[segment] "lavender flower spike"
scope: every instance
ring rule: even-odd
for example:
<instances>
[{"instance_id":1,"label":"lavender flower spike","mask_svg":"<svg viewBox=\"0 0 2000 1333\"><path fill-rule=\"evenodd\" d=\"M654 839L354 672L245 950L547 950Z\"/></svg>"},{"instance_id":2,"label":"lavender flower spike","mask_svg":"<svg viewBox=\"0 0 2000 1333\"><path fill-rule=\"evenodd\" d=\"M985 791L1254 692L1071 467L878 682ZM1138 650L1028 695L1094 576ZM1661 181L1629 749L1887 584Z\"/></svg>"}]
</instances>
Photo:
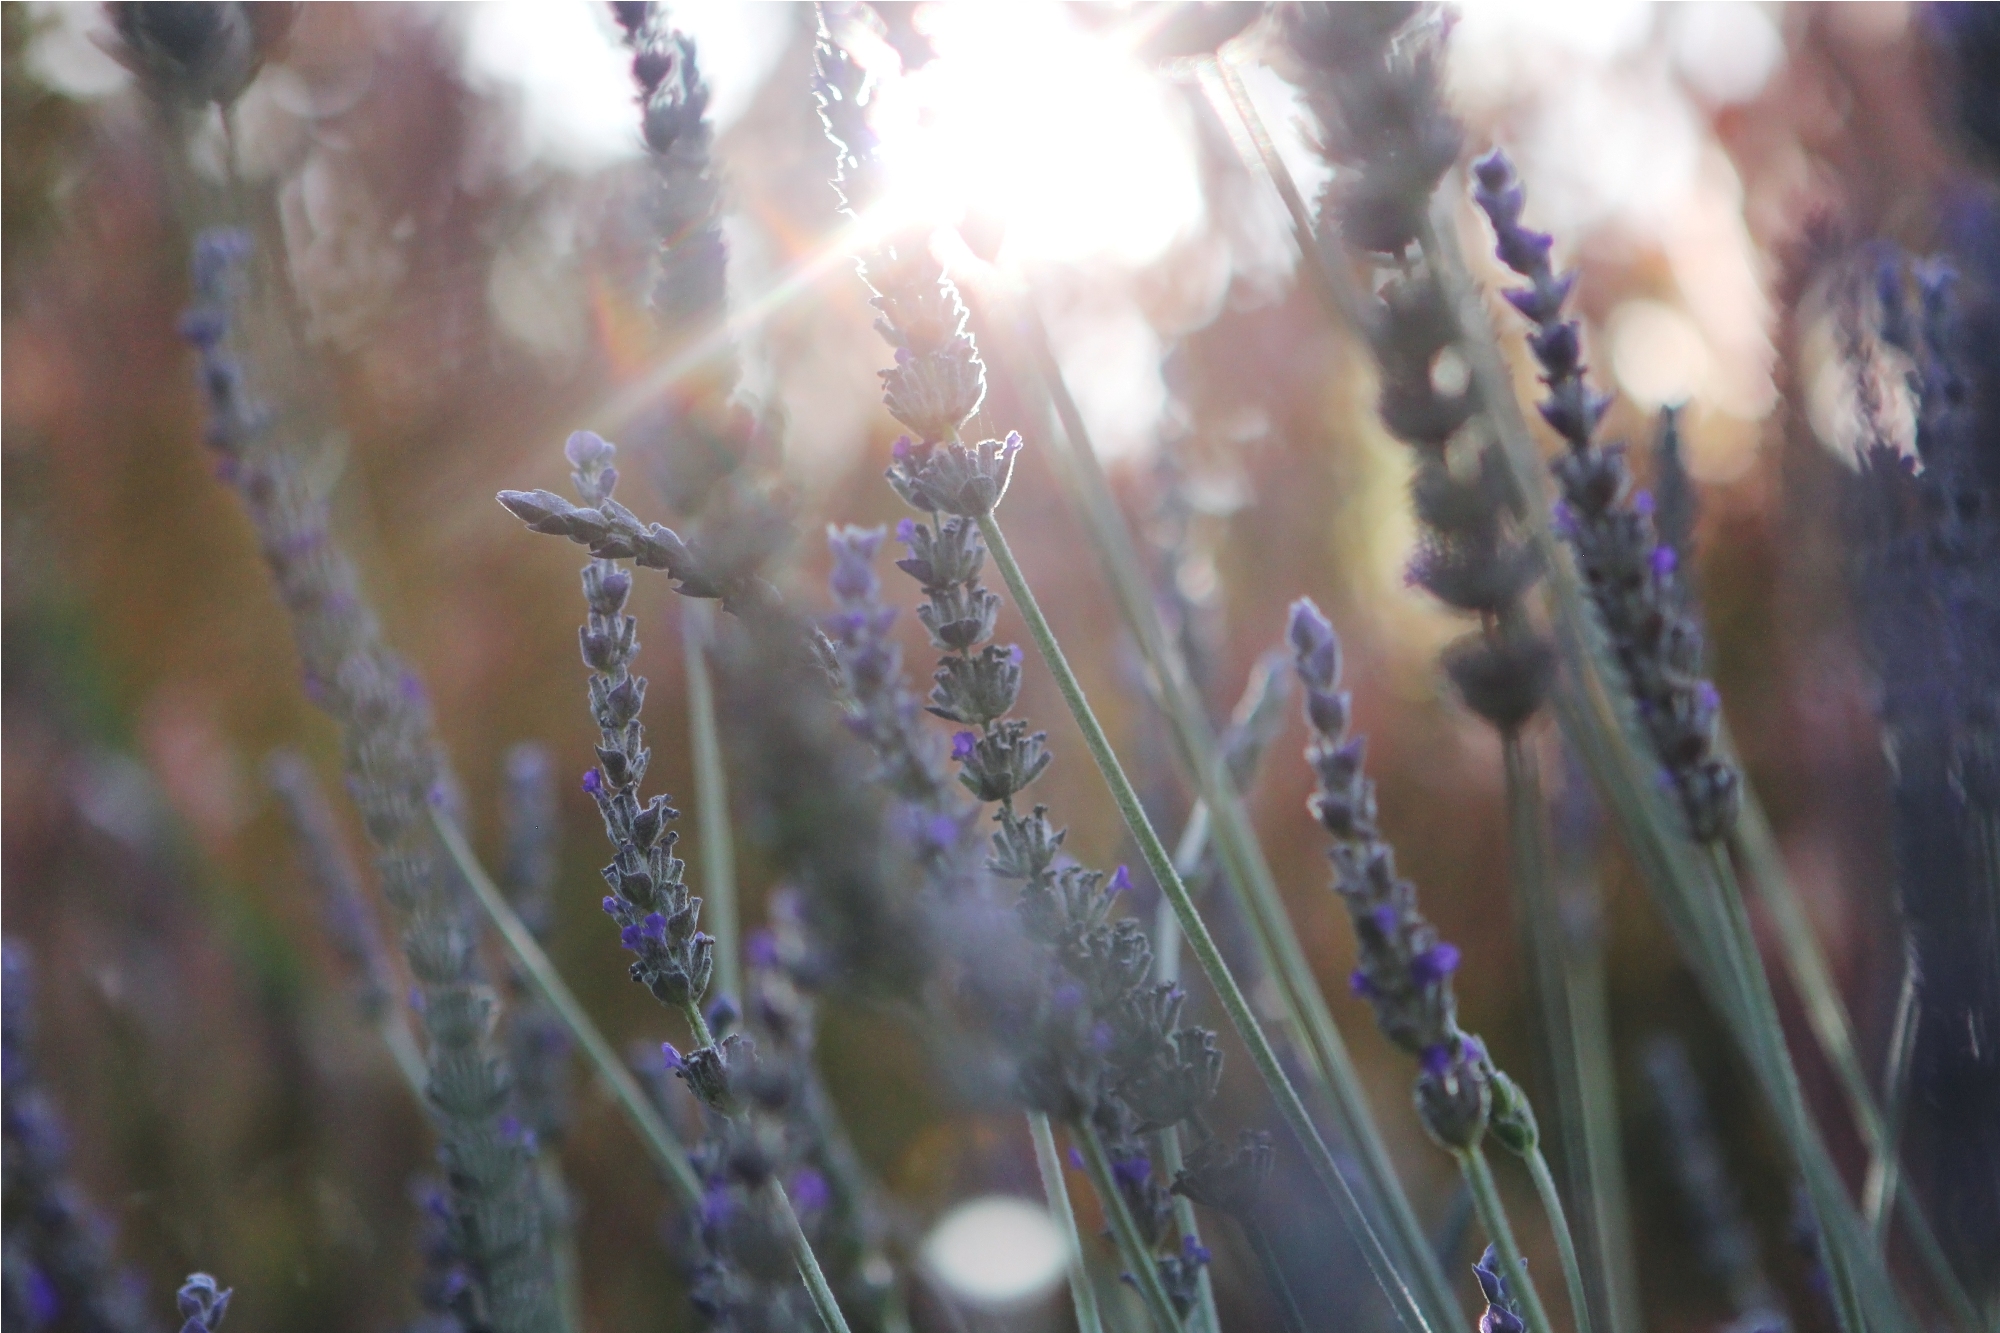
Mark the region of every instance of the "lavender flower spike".
<instances>
[{"instance_id":1,"label":"lavender flower spike","mask_svg":"<svg viewBox=\"0 0 2000 1333\"><path fill-rule=\"evenodd\" d=\"M1361 958L1350 987L1374 1008L1378 1025L1391 1041L1418 1059L1417 1106L1426 1129L1448 1149L1473 1147L1489 1127L1509 1150L1525 1153L1536 1146L1534 1116L1517 1086L1491 1063L1481 1040L1460 1031L1451 979L1461 956L1419 912L1414 885L1396 875L1393 850L1377 831L1374 784L1364 775L1365 739L1348 735L1352 698L1340 688L1340 650L1332 625L1309 599L1300 599L1291 609L1287 635L1305 694L1305 715L1314 736L1305 752L1319 782L1308 806L1336 842L1329 854L1335 869L1335 887L1354 924Z\"/></svg>"},{"instance_id":2,"label":"lavender flower spike","mask_svg":"<svg viewBox=\"0 0 2000 1333\"><path fill-rule=\"evenodd\" d=\"M1539 406L1542 417L1563 438L1567 451L1552 465L1563 495L1563 519L1557 528L1570 547L1626 676L1641 721L1698 841L1722 839L1734 824L1740 804L1740 774L1713 751L1720 702L1712 685L1701 676L1703 642L1699 627L1689 612L1675 553L1661 543L1651 505L1635 498L1622 444L1598 445L1593 436L1610 400L1590 388L1585 378L1579 325L1561 316L1576 276L1552 269L1550 237L1521 226L1526 195L1508 159L1498 149L1476 162L1474 197L1495 229L1498 257L1531 284L1504 294L1530 324L1529 347L1543 371L1548 394Z\"/></svg>"},{"instance_id":3,"label":"lavender flower spike","mask_svg":"<svg viewBox=\"0 0 2000 1333\"><path fill-rule=\"evenodd\" d=\"M189 1276L177 1293L178 1307L184 1321L180 1333L214 1333L224 1317L233 1294L233 1289L224 1288L210 1275L198 1272Z\"/></svg>"}]
</instances>

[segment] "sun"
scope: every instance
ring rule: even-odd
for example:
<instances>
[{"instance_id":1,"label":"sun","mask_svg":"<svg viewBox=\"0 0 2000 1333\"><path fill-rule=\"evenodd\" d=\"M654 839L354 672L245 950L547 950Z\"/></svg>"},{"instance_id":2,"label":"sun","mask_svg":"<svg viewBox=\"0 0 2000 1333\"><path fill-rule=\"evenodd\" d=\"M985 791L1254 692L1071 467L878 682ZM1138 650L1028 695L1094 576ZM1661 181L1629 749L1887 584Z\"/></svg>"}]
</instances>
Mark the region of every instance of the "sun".
<instances>
[{"instance_id":1,"label":"sun","mask_svg":"<svg viewBox=\"0 0 2000 1333\"><path fill-rule=\"evenodd\" d=\"M1156 259L1202 222L1203 204L1191 126L1183 102L1109 32L1083 28L1059 4L1014 0L925 6L917 21L938 55L922 67L882 83L873 118L893 186L884 207L895 216L955 227L973 218L1000 231L1002 261L1020 264L1108 261L1135 268Z\"/></svg>"}]
</instances>

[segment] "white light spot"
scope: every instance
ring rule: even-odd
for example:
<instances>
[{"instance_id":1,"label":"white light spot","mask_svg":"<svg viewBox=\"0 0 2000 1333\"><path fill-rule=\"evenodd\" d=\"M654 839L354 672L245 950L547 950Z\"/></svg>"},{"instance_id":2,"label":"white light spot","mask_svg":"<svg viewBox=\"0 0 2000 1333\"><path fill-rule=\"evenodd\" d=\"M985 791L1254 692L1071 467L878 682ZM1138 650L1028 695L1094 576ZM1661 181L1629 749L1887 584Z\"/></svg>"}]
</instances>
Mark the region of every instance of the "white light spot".
<instances>
[{"instance_id":1,"label":"white light spot","mask_svg":"<svg viewBox=\"0 0 2000 1333\"><path fill-rule=\"evenodd\" d=\"M923 10L937 59L883 86L872 118L894 181L889 213L953 227L970 214L1004 223L1002 257L1058 262L1100 258L1137 266L1157 257L1199 223L1204 210L1186 109L1168 97L1155 76L1103 34L1085 30L1058 4L1021 1L1005 5L934 5Z\"/></svg>"},{"instance_id":2,"label":"white light spot","mask_svg":"<svg viewBox=\"0 0 2000 1333\"><path fill-rule=\"evenodd\" d=\"M521 98L527 154L571 169L589 170L642 152L630 66L606 7L581 0L491 0L485 3L447 9L462 24L466 73L474 87L516 87Z\"/></svg>"},{"instance_id":3,"label":"white light spot","mask_svg":"<svg viewBox=\"0 0 2000 1333\"><path fill-rule=\"evenodd\" d=\"M1067 1242L1045 1208L1011 1196L992 1195L962 1203L941 1217L922 1244L922 1257L935 1278L954 1295L974 1305L992 1308L1018 1306L1049 1294L1062 1279L1071 1257Z\"/></svg>"},{"instance_id":4,"label":"white light spot","mask_svg":"<svg viewBox=\"0 0 2000 1333\"><path fill-rule=\"evenodd\" d=\"M1655 300L1624 301L1612 314L1609 325L1613 369L1624 392L1650 409L1698 396L1711 370L1711 355L1698 327L1682 310Z\"/></svg>"},{"instance_id":5,"label":"white light spot","mask_svg":"<svg viewBox=\"0 0 2000 1333\"><path fill-rule=\"evenodd\" d=\"M1670 45L1676 69L1689 86L1713 104L1724 105L1749 101L1761 91L1784 56L1783 41L1773 21L1758 5L1741 0L1706 0L1702 2L1671 7Z\"/></svg>"}]
</instances>

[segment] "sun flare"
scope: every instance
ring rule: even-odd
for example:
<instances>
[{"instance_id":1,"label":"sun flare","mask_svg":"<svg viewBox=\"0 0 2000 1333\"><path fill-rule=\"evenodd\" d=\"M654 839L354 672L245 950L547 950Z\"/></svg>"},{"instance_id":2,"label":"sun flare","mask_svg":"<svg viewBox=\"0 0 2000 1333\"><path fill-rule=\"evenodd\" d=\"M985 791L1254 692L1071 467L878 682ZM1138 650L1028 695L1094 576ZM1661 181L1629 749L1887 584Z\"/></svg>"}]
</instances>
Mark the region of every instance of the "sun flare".
<instances>
[{"instance_id":1,"label":"sun flare","mask_svg":"<svg viewBox=\"0 0 2000 1333\"><path fill-rule=\"evenodd\" d=\"M1001 229L1003 258L1017 262L1072 262L1097 258L1135 267L1156 258L1201 220L1203 208L1189 125L1171 93L1110 34L1084 28L1053 2L927 6L918 19L938 55L922 67L884 82L874 119L894 185L889 211L948 227L972 220Z\"/></svg>"}]
</instances>

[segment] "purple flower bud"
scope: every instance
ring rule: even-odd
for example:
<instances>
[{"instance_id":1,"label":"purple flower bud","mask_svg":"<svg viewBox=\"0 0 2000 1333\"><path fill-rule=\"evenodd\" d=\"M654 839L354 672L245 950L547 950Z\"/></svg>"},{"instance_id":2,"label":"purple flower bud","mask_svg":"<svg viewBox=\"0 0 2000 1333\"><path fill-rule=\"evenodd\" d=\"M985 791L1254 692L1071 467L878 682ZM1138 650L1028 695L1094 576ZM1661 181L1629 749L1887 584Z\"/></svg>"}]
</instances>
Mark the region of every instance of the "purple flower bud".
<instances>
[{"instance_id":1,"label":"purple flower bud","mask_svg":"<svg viewBox=\"0 0 2000 1333\"><path fill-rule=\"evenodd\" d=\"M663 1062L668 1070L679 1070L685 1067L684 1057L672 1043L668 1042L662 1044L661 1051Z\"/></svg>"},{"instance_id":2,"label":"purple flower bud","mask_svg":"<svg viewBox=\"0 0 2000 1333\"><path fill-rule=\"evenodd\" d=\"M1437 1043L1425 1047L1420 1054L1420 1065L1424 1072L1435 1078L1442 1077L1452 1063L1452 1050L1449 1043Z\"/></svg>"},{"instance_id":3,"label":"purple flower bud","mask_svg":"<svg viewBox=\"0 0 2000 1333\"><path fill-rule=\"evenodd\" d=\"M1142 1153L1128 1157L1116 1159L1113 1164L1113 1175L1115 1180L1123 1185L1134 1188L1142 1186L1149 1180L1151 1173L1150 1159Z\"/></svg>"},{"instance_id":4,"label":"purple flower bud","mask_svg":"<svg viewBox=\"0 0 2000 1333\"><path fill-rule=\"evenodd\" d=\"M590 471L602 468L615 456L615 448L592 431L576 431L569 436L564 447L565 456L572 466L580 471Z\"/></svg>"},{"instance_id":5,"label":"purple flower bud","mask_svg":"<svg viewBox=\"0 0 2000 1333\"><path fill-rule=\"evenodd\" d=\"M705 1193L702 1209L702 1221L705 1228L714 1229L725 1226L734 1210L734 1201L725 1183L719 1181L709 1185Z\"/></svg>"},{"instance_id":6,"label":"purple flower bud","mask_svg":"<svg viewBox=\"0 0 2000 1333\"><path fill-rule=\"evenodd\" d=\"M1695 695L1700 708L1710 714L1720 710L1721 704L1719 692L1711 681L1704 679L1697 682L1695 688Z\"/></svg>"},{"instance_id":7,"label":"purple flower bud","mask_svg":"<svg viewBox=\"0 0 2000 1333\"><path fill-rule=\"evenodd\" d=\"M1371 998L1377 993L1374 984L1364 969L1358 967L1350 974L1349 987L1352 994L1361 998Z\"/></svg>"},{"instance_id":8,"label":"purple flower bud","mask_svg":"<svg viewBox=\"0 0 2000 1333\"><path fill-rule=\"evenodd\" d=\"M620 931L620 938L621 946L627 950L635 952L640 951L642 934L640 926L636 924L628 924Z\"/></svg>"},{"instance_id":9,"label":"purple flower bud","mask_svg":"<svg viewBox=\"0 0 2000 1333\"><path fill-rule=\"evenodd\" d=\"M788 1182L787 1191L795 1208L802 1213L813 1213L825 1209L831 1201L831 1192L825 1177L818 1171L810 1167L803 1167L794 1173Z\"/></svg>"},{"instance_id":10,"label":"purple flower bud","mask_svg":"<svg viewBox=\"0 0 2000 1333\"><path fill-rule=\"evenodd\" d=\"M1298 673L1309 687L1322 691L1332 691L1340 675L1340 658L1337 638L1330 623L1309 598L1302 598L1292 604L1287 635L1294 649Z\"/></svg>"},{"instance_id":11,"label":"purple flower bud","mask_svg":"<svg viewBox=\"0 0 2000 1333\"><path fill-rule=\"evenodd\" d=\"M962 730L954 734L951 756L954 761L962 763L971 757L975 750L977 741L976 734L968 730Z\"/></svg>"},{"instance_id":12,"label":"purple flower bud","mask_svg":"<svg viewBox=\"0 0 2000 1333\"><path fill-rule=\"evenodd\" d=\"M1650 567L1656 578L1664 578L1674 573L1678 564L1678 558L1673 548L1664 544L1654 548L1649 558Z\"/></svg>"},{"instance_id":13,"label":"purple flower bud","mask_svg":"<svg viewBox=\"0 0 2000 1333\"><path fill-rule=\"evenodd\" d=\"M1633 495L1632 504L1633 510L1639 515L1649 517L1655 513L1656 503L1650 490L1640 489Z\"/></svg>"},{"instance_id":14,"label":"purple flower bud","mask_svg":"<svg viewBox=\"0 0 2000 1333\"><path fill-rule=\"evenodd\" d=\"M895 531L897 541L906 546L914 545L916 538L917 525L913 519L903 518L898 523Z\"/></svg>"},{"instance_id":15,"label":"purple flower bud","mask_svg":"<svg viewBox=\"0 0 2000 1333\"><path fill-rule=\"evenodd\" d=\"M1093 1024L1089 1034L1089 1043L1093 1051L1099 1054L1107 1053L1115 1043L1115 1033L1108 1022L1101 1020Z\"/></svg>"},{"instance_id":16,"label":"purple flower bud","mask_svg":"<svg viewBox=\"0 0 2000 1333\"><path fill-rule=\"evenodd\" d=\"M1212 1256L1208 1248L1201 1244L1194 1235L1183 1236L1181 1255L1183 1263L1190 1266L1200 1266L1210 1264Z\"/></svg>"},{"instance_id":17,"label":"purple flower bud","mask_svg":"<svg viewBox=\"0 0 2000 1333\"><path fill-rule=\"evenodd\" d=\"M582 778L582 788L585 792L594 796L602 790L603 782L599 769L593 768L586 771Z\"/></svg>"},{"instance_id":18,"label":"purple flower bud","mask_svg":"<svg viewBox=\"0 0 2000 1333\"><path fill-rule=\"evenodd\" d=\"M1412 957L1409 967L1412 982L1418 986L1428 986L1444 980L1454 972L1460 963L1460 950L1450 943L1441 941Z\"/></svg>"},{"instance_id":19,"label":"purple flower bud","mask_svg":"<svg viewBox=\"0 0 2000 1333\"><path fill-rule=\"evenodd\" d=\"M647 915L644 919L641 933L644 937L657 943L664 944L666 933L666 920L660 913L655 912Z\"/></svg>"},{"instance_id":20,"label":"purple flower bud","mask_svg":"<svg viewBox=\"0 0 2000 1333\"><path fill-rule=\"evenodd\" d=\"M1130 891L1132 887L1131 879L1128 867L1122 863L1116 867L1110 878L1106 888L1107 896L1114 897L1121 893Z\"/></svg>"},{"instance_id":21,"label":"purple flower bud","mask_svg":"<svg viewBox=\"0 0 2000 1333\"><path fill-rule=\"evenodd\" d=\"M750 932L745 941L745 953L747 959L754 968L775 968L779 961L779 950L775 934L769 928L760 928Z\"/></svg>"},{"instance_id":22,"label":"purple flower bud","mask_svg":"<svg viewBox=\"0 0 2000 1333\"><path fill-rule=\"evenodd\" d=\"M906 462L914 456L915 444L909 434L898 436L892 447L892 457L898 462ZM914 527L910 519L904 519L898 524L898 540L907 540L903 531L905 527Z\"/></svg>"},{"instance_id":23,"label":"purple flower bud","mask_svg":"<svg viewBox=\"0 0 2000 1333\"><path fill-rule=\"evenodd\" d=\"M1051 994L1051 1005L1058 1012L1066 1012L1074 1010L1083 1002L1084 994L1081 986L1073 982L1063 982L1054 988Z\"/></svg>"},{"instance_id":24,"label":"purple flower bud","mask_svg":"<svg viewBox=\"0 0 2000 1333\"><path fill-rule=\"evenodd\" d=\"M1557 535L1567 540L1574 539L1578 532L1578 527L1574 511L1565 501L1557 500L1553 506L1551 512L1551 523Z\"/></svg>"},{"instance_id":25,"label":"purple flower bud","mask_svg":"<svg viewBox=\"0 0 2000 1333\"><path fill-rule=\"evenodd\" d=\"M616 916L620 907L620 902L615 896L607 895L601 901L602 909L606 914Z\"/></svg>"},{"instance_id":26,"label":"purple flower bud","mask_svg":"<svg viewBox=\"0 0 2000 1333\"><path fill-rule=\"evenodd\" d=\"M1083 1157L1078 1149L1073 1145L1068 1148L1067 1159L1070 1166L1075 1170L1082 1171L1087 1168Z\"/></svg>"},{"instance_id":27,"label":"purple flower bud","mask_svg":"<svg viewBox=\"0 0 2000 1333\"><path fill-rule=\"evenodd\" d=\"M1394 939L1400 922L1400 916L1393 907L1385 904L1373 908L1369 915L1369 921L1379 936L1385 940Z\"/></svg>"}]
</instances>

